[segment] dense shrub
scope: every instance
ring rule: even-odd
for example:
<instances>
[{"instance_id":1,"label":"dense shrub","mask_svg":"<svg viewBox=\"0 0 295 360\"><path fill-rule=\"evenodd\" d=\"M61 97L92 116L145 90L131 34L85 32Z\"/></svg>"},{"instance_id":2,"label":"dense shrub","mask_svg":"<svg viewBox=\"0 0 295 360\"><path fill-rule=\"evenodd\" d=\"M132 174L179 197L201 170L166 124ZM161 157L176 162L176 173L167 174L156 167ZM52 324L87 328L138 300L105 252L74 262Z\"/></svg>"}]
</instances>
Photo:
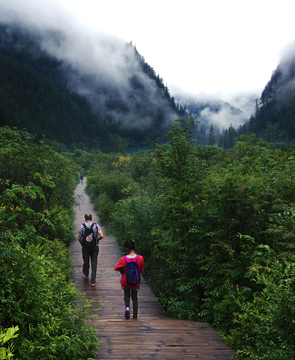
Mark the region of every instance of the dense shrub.
<instances>
[{"instance_id":1,"label":"dense shrub","mask_svg":"<svg viewBox=\"0 0 295 360\"><path fill-rule=\"evenodd\" d=\"M211 147L194 146L189 140L189 130L180 119L171 129L168 142L147 155L141 155L143 159L131 157L129 166L120 166L120 180L123 172L130 176L130 186L123 185L120 190L121 196L109 207L112 229L120 244L130 237L136 240L138 252L145 256L145 277L170 315L193 320L210 322L243 359L291 359L295 358L294 337L294 258L295 240L294 235L295 215L295 157L292 151L288 153L251 143L252 137L247 138L242 142L238 142L231 152ZM116 176L118 168L109 166L107 171L109 180ZM91 181L100 190L98 175L93 168ZM126 164L127 160L122 159L116 163ZM112 194L110 188L103 193Z\"/></svg>"},{"instance_id":2,"label":"dense shrub","mask_svg":"<svg viewBox=\"0 0 295 360\"><path fill-rule=\"evenodd\" d=\"M77 173L68 161L48 147L34 141L33 137L22 131L14 131L8 128L2 128L0 134L2 138L0 150L1 165L2 169L0 183L0 229L1 233L0 246L0 328L7 329L19 326L18 336L14 341L15 357L21 359L81 359L95 356L98 342L94 331L86 322L90 315L88 311L90 305L76 289L70 280L71 265L69 251L64 244L72 238L73 220L73 194L72 189ZM76 303L78 297L80 306Z\"/></svg>"},{"instance_id":3,"label":"dense shrub","mask_svg":"<svg viewBox=\"0 0 295 360\"><path fill-rule=\"evenodd\" d=\"M98 156L97 160L87 173L87 186L86 190L92 199L96 211L100 219L104 224L109 223L109 220L117 202L126 197L123 189L134 186L130 174L124 170L130 167L131 156L124 157L120 155L116 155L112 154L107 157Z\"/></svg>"},{"instance_id":4,"label":"dense shrub","mask_svg":"<svg viewBox=\"0 0 295 360\"><path fill-rule=\"evenodd\" d=\"M38 195L33 199L28 199L30 207L47 219L46 223L42 222L37 219L34 220L34 225L38 234L45 237L58 238L67 243L71 240L72 236L73 222L74 213L72 204L73 190L78 179L78 175L71 162L48 146L34 140L33 136L22 130L13 130L8 127L4 127L0 129L0 171L1 177L0 190L2 194L4 190L9 189L14 185L25 185L32 184L39 186L42 190L43 198Z\"/></svg>"},{"instance_id":5,"label":"dense shrub","mask_svg":"<svg viewBox=\"0 0 295 360\"><path fill-rule=\"evenodd\" d=\"M228 343L237 350L241 357L247 359L278 360L288 360L294 358L295 350L295 326L294 322L295 310L295 297L294 290L295 282L294 269L293 265L295 260L294 255L286 254L277 256L273 252L271 259L268 253L272 251L267 247L263 247L259 253L256 260L257 264L262 263L260 258L264 258L262 262L266 262L268 266L253 266L249 270L253 277L253 281L262 289L252 294L249 300L249 294L246 296L245 288L237 288L234 297L234 302L240 306L240 311L234 314L234 323L238 325L232 328L229 335L225 338Z\"/></svg>"}]
</instances>

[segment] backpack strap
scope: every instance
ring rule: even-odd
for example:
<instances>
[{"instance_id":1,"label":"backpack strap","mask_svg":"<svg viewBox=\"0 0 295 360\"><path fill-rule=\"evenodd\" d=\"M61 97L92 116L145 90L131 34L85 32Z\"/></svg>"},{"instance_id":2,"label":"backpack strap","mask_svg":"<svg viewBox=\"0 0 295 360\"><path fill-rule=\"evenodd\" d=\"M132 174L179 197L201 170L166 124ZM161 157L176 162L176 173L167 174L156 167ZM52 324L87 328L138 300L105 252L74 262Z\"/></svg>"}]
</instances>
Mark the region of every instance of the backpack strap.
<instances>
[{"instance_id":1,"label":"backpack strap","mask_svg":"<svg viewBox=\"0 0 295 360\"><path fill-rule=\"evenodd\" d=\"M92 223L90 228L93 233L94 236L97 241L97 234L99 233L95 234L93 228L94 230L94 225L97 225L94 223ZM89 229L88 228L86 224L87 223L83 223L84 231L82 236L83 236L84 239L85 237L85 230Z\"/></svg>"},{"instance_id":2,"label":"backpack strap","mask_svg":"<svg viewBox=\"0 0 295 360\"><path fill-rule=\"evenodd\" d=\"M127 263L132 261L126 256L124 256L124 258ZM137 254L135 258L135 262L137 262L138 261L139 255Z\"/></svg>"},{"instance_id":3,"label":"backpack strap","mask_svg":"<svg viewBox=\"0 0 295 360\"><path fill-rule=\"evenodd\" d=\"M87 223L84 223L82 224L85 230L88 229L87 225L85 224ZM93 230L94 226L95 224L96 226L96 223L92 223L90 229Z\"/></svg>"}]
</instances>

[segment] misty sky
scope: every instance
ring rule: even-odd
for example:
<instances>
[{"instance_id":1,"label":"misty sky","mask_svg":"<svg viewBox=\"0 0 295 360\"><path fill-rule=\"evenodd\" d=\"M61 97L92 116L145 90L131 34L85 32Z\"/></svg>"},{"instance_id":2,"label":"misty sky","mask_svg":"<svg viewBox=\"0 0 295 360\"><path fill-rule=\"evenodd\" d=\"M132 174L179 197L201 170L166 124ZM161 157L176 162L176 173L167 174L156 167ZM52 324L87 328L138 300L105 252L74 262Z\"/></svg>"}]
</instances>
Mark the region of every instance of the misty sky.
<instances>
[{"instance_id":1,"label":"misty sky","mask_svg":"<svg viewBox=\"0 0 295 360\"><path fill-rule=\"evenodd\" d=\"M111 34L134 44L145 59L164 80L170 90L172 96L183 93L191 94L206 93L227 100L242 92L252 92L259 96L279 61L281 51L295 37L294 28L294 14L295 4L293 0L268 1L262 0L208 0L204 1L190 0L183 0L179 2L168 0L151 0L147 2L135 0L106 0L0 0L0 20L18 16L19 21L30 23L42 27L51 26L60 27L72 33L74 37L78 32L88 33L90 38L98 34L107 41L109 35Z\"/></svg>"}]
</instances>

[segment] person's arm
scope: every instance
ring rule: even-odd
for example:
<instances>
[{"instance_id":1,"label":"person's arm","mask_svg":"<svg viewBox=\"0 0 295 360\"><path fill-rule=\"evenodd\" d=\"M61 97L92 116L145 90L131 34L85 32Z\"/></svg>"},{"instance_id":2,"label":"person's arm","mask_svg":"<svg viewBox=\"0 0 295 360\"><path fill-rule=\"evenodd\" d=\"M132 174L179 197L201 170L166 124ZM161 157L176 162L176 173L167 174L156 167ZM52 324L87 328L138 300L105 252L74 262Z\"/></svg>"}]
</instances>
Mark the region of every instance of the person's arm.
<instances>
[{"instance_id":1,"label":"person's arm","mask_svg":"<svg viewBox=\"0 0 295 360\"><path fill-rule=\"evenodd\" d=\"M119 271L122 275L125 271L126 261L123 259L125 258L121 258L115 267L114 270Z\"/></svg>"},{"instance_id":2,"label":"person's arm","mask_svg":"<svg viewBox=\"0 0 295 360\"><path fill-rule=\"evenodd\" d=\"M84 230L83 224L81 224L78 230L78 240L80 243L82 247L82 243Z\"/></svg>"},{"instance_id":3,"label":"person's arm","mask_svg":"<svg viewBox=\"0 0 295 360\"><path fill-rule=\"evenodd\" d=\"M98 236L97 237L98 241L104 238L104 235L102 231L100 231L102 230L98 231Z\"/></svg>"},{"instance_id":4,"label":"person's arm","mask_svg":"<svg viewBox=\"0 0 295 360\"><path fill-rule=\"evenodd\" d=\"M141 255L139 259L140 261L141 259L139 266L140 273L142 273L144 270L144 259Z\"/></svg>"},{"instance_id":5,"label":"person's arm","mask_svg":"<svg viewBox=\"0 0 295 360\"><path fill-rule=\"evenodd\" d=\"M96 223L95 226L97 232L96 235L98 241L104 238L104 235L99 225Z\"/></svg>"}]
</instances>

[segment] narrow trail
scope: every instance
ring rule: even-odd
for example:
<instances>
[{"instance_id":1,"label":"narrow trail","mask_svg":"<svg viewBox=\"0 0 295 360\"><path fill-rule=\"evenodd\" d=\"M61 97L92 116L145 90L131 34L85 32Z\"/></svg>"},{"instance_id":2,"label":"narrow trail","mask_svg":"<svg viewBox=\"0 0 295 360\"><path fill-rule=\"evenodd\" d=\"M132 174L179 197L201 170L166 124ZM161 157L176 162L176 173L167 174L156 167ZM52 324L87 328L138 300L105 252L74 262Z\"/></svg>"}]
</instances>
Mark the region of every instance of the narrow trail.
<instances>
[{"instance_id":1,"label":"narrow trail","mask_svg":"<svg viewBox=\"0 0 295 360\"><path fill-rule=\"evenodd\" d=\"M96 328L98 337L100 341L97 359L173 359L226 360L230 360L235 356L235 352L231 349L208 323L195 322L186 320L181 320L168 317L147 284L143 281L138 295L139 303L138 320L133 319L125 320L124 315L124 308L123 291L120 286L120 274L113 269L121 255L115 236L106 236L100 243L96 287L91 287L88 279L82 277L82 262L81 247L77 239L73 241L70 247L75 264L72 278L80 292L85 293L87 298L93 301L93 307L97 308L101 302L101 308L91 323ZM75 225L77 232L79 226L84 220L85 213L92 213L94 223L99 222L89 198L84 191L86 179L84 179L84 184L78 184L74 195L80 195L82 200L80 206L75 208Z\"/></svg>"}]
</instances>

